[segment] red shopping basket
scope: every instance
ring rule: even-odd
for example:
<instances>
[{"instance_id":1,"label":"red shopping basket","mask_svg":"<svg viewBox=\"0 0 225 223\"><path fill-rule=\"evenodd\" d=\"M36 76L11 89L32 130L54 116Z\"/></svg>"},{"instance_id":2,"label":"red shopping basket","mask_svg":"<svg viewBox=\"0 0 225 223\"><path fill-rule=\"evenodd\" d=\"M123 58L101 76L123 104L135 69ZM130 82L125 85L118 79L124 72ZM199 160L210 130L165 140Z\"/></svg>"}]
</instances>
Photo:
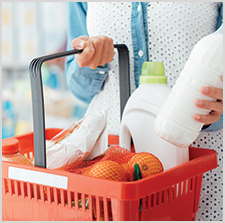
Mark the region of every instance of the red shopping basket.
<instances>
[{"instance_id":1,"label":"red shopping basket","mask_svg":"<svg viewBox=\"0 0 225 223\"><path fill-rule=\"evenodd\" d=\"M2 198L2 220L20 221L67 221L71 220L76 221L111 220L116 221L129 220L158 221L195 220L195 218L199 203L203 173L217 167L217 158L216 151L208 149L189 147L189 151L190 161L155 175L133 182L119 182L115 181L98 179L87 176L56 170L52 170L39 167L35 167L7 162L2 161L2 181L3 185ZM21 152L29 158L34 156L34 150L33 133L28 134L16 137L19 141ZM59 129L46 129L46 139L49 140L61 130ZM109 144L118 144L119 138L109 136ZM142 200L142 210L139 212L139 204L141 198ZM61 186L57 186L57 180L61 180ZM88 200L88 206L85 204ZM29 180L27 176L31 176ZM9 187L5 187L8 183Z\"/></svg>"},{"instance_id":2,"label":"red shopping basket","mask_svg":"<svg viewBox=\"0 0 225 223\"><path fill-rule=\"evenodd\" d=\"M217 167L217 156L214 150L190 147L189 150L189 161L180 165L160 173L137 181L129 182L122 182L93 178L88 176L57 170L46 169L45 140L49 140L62 130L57 128L45 129L41 74L41 65L44 61L73 54L79 51L68 51L63 53L51 55L35 59L31 62L30 67L32 94L33 116L34 132L19 136L15 136L19 141L21 153L29 158L34 157L35 161L35 166L31 166L2 161L2 220L31 221L78 221L111 220L115 221L130 220L146 220L160 221L167 220L171 221L180 220L195 220L195 218L199 203L203 173ZM127 85L121 88L120 94L121 100L121 113L129 96L126 92L129 87L129 67L127 49L124 45L116 45L119 55L120 72L120 81ZM119 138L115 136L109 136L108 141L110 145L119 143ZM142 200L142 206L140 210L140 200Z\"/></svg>"}]
</instances>

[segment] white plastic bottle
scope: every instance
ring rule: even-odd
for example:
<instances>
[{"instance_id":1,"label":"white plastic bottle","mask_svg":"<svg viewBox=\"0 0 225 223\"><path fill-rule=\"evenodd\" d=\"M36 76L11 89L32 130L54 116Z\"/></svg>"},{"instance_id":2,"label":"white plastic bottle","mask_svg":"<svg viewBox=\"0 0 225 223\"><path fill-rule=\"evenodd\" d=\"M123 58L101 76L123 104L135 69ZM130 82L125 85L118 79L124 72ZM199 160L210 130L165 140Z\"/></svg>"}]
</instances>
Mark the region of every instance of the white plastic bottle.
<instances>
[{"instance_id":1,"label":"white plastic bottle","mask_svg":"<svg viewBox=\"0 0 225 223\"><path fill-rule=\"evenodd\" d=\"M223 89L223 83L221 77L223 74L223 27L222 25L218 31L203 38L195 45L180 75L172 89L165 104L162 107L155 121L154 128L155 132L163 139L177 146L186 148L195 140L204 124L194 120L193 116L196 114L205 115L209 114L210 110L200 109L195 106L194 101L198 99L213 101L217 99L205 96L200 92L201 86L206 86L219 88Z\"/></svg>"},{"instance_id":2,"label":"white plastic bottle","mask_svg":"<svg viewBox=\"0 0 225 223\"><path fill-rule=\"evenodd\" d=\"M167 78L165 75L165 70L164 66L162 62L145 62L142 67L142 74L139 80L140 85L133 93L128 100L123 113L121 125L120 136L120 146L129 150L131 145L131 137L134 144L135 150L137 152L149 152L157 156L161 161L163 165L165 170L172 167L185 162L189 161L188 148L184 149L173 145L160 138L154 131L154 122L157 115L159 111L166 99L170 92L170 90L167 84Z\"/></svg>"}]
</instances>

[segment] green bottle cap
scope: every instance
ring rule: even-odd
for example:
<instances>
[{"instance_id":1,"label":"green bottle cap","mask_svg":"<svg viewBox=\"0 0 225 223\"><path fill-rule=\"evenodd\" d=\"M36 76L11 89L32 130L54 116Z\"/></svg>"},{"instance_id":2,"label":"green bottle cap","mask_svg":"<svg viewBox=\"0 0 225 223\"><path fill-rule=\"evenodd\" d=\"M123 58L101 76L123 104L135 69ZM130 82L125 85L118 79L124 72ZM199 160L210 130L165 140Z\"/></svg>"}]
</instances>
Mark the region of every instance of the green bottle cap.
<instances>
[{"instance_id":1,"label":"green bottle cap","mask_svg":"<svg viewBox=\"0 0 225 223\"><path fill-rule=\"evenodd\" d=\"M139 78L139 84L167 84L167 76L165 76L165 70L163 62L144 62L142 68L142 74Z\"/></svg>"}]
</instances>

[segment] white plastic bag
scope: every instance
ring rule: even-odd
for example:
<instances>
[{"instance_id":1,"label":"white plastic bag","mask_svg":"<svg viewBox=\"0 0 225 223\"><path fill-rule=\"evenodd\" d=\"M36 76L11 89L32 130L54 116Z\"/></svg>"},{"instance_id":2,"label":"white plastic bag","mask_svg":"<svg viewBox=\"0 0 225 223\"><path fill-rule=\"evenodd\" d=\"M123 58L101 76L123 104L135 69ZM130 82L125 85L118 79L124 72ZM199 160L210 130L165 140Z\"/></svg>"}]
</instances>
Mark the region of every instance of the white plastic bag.
<instances>
[{"instance_id":1,"label":"white plastic bag","mask_svg":"<svg viewBox=\"0 0 225 223\"><path fill-rule=\"evenodd\" d=\"M89 114L82 119L76 123L73 123L70 127L66 129L61 132L51 140L50 145L46 151L47 164L47 168L52 169L58 168L76 162L80 162L86 159L91 159L97 156L104 154L108 148L107 121L107 111L102 111L90 114Z\"/></svg>"}]
</instances>

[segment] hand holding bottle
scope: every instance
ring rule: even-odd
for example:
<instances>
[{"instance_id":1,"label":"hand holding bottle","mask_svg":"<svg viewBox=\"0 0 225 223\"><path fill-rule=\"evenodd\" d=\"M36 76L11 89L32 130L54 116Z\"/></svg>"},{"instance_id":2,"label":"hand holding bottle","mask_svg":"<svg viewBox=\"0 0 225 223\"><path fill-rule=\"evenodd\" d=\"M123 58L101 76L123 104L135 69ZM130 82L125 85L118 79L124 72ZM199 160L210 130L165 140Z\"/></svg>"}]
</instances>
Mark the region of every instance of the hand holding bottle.
<instances>
[{"instance_id":1,"label":"hand holding bottle","mask_svg":"<svg viewBox=\"0 0 225 223\"><path fill-rule=\"evenodd\" d=\"M218 31L203 38L197 42L188 58L180 75L172 89L170 94L166 102L161 109L156 119L154 128L156 133L165 140L177 146L185 148L191 144L196 139L204 124L210 124L218 121L223 111L223 33ZM222 25L219 30L223 29Z\"/></svg>"},{"instance_id":2,"label":"hand holding bottle","mask_svg":"<svg viewBox=\"0 0 225 223\"><path fill-rule=\"evenodd\" d=\"M212 110L208 115L204 115L196 114L194 115L194 119L199 122L204 123L205 123L205 125L211 124L218 121L223 112L223 89L216 88L212 87L207 87L203 86L201 89L201 93L206 96L211 97L217 99L217 101L213 102L214 101L201 100L197 99L195 102L195 104L198 108ZM222 78L223 81L223 75L221 78Z\"/></svg>"}]
</instances>

